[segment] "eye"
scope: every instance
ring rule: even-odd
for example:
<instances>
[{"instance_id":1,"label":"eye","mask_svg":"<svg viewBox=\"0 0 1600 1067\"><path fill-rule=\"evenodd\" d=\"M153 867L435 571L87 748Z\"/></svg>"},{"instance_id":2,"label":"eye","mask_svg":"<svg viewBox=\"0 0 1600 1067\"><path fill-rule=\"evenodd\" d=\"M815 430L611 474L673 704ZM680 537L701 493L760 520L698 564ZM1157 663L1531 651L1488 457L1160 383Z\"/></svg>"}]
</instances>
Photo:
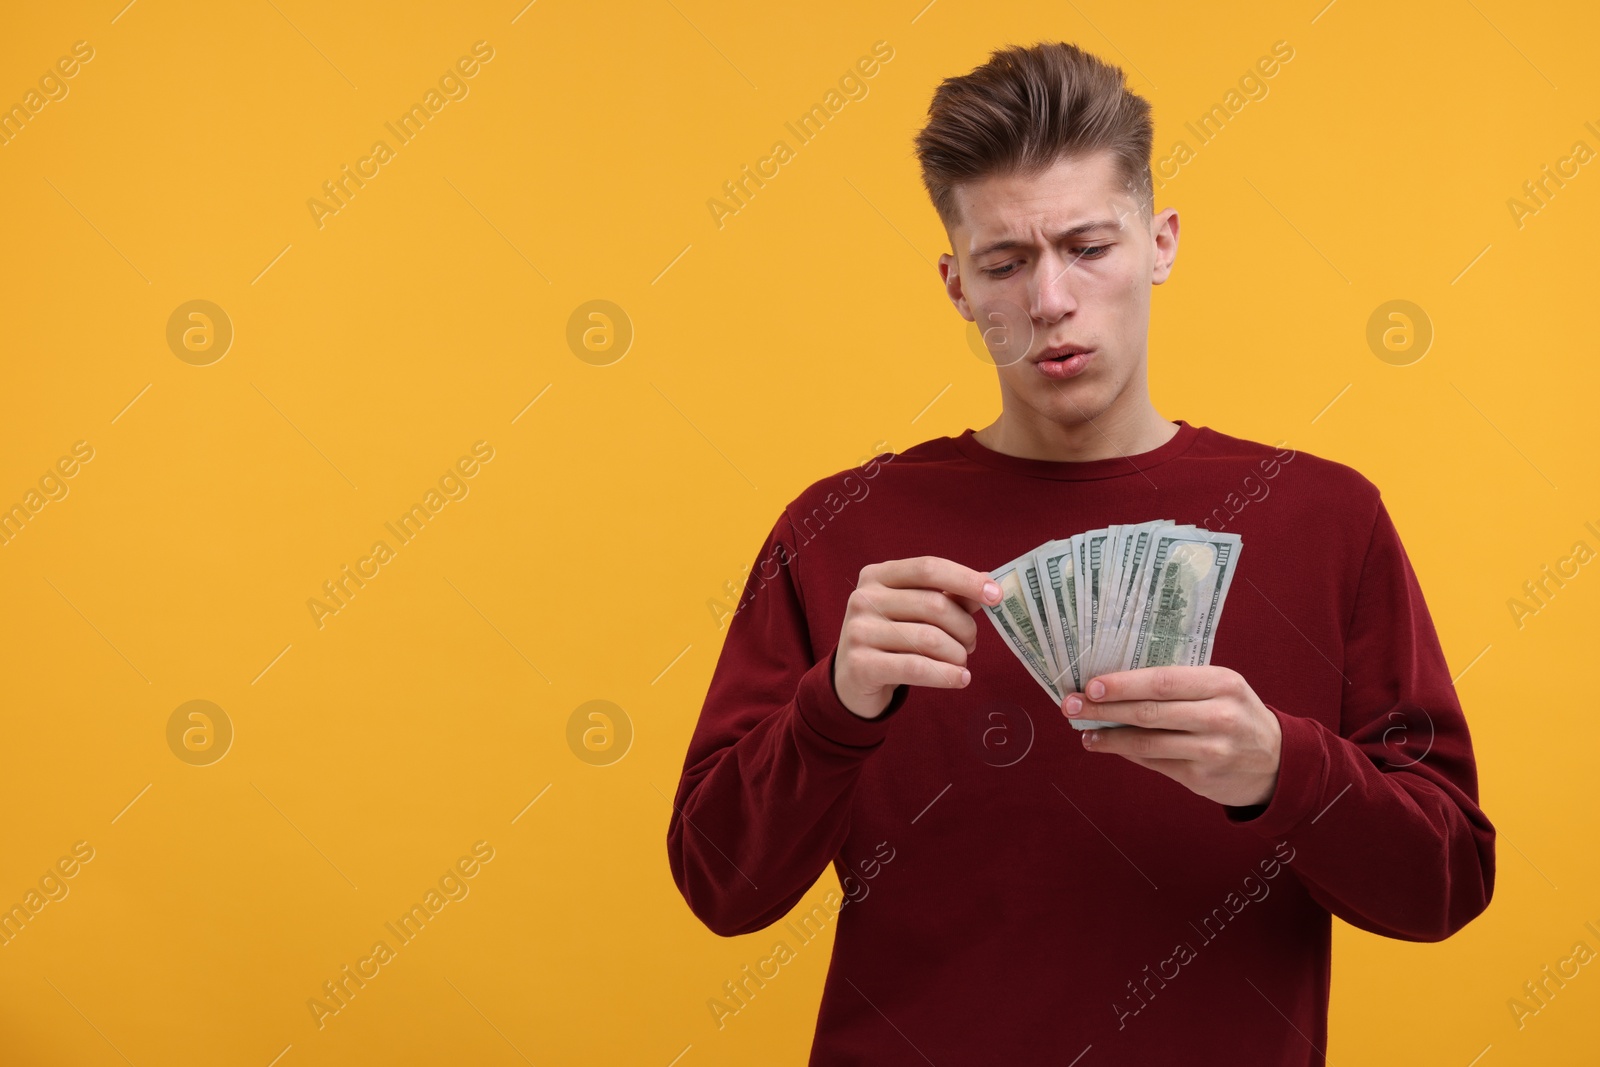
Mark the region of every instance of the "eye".
<instances>
[{"instance_id":1,"label":"eye","mask_svg":"<svg viewBox=\"0 0 1600 1067\"><path fill-rule=\"evenodd\" d=\"M980 272L992 278L1002 278L1010 276L1015 270L1016 264L1013 263L1004 265L1005 269L984 269Z\"/></svg>"},{"instance_id":2,"label":"eye","mask_svg":"<svg viewBox=\"0 0 1600 1067\"><path fill-rule=\"evenodd\" d=\"M1073 250L1078 254L1078 258L1087 258L1094 259L1103 258L1104 253L1108 251L1111 245L1102 245ZM1088 253L1098 253L1093 256Z\"/></svg>"}]
</instances>

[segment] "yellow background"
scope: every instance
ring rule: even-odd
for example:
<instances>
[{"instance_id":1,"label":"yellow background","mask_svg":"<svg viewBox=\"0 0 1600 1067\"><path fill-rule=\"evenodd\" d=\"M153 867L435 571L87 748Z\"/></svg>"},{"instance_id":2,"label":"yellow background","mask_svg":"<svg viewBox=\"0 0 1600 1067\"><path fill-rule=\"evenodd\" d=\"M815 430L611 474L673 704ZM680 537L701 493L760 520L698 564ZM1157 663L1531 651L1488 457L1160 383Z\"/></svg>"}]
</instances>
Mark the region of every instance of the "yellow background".
<instances>
[{"instance_id":1,"label":"yellow background","mask_svg":"<svg viewBox=\"0 0 1600 1067\"><path fill-rule=\"evenodd\" d=\"M95 455L0 553L5 619L0 904L10 907L80 839L96 854L0 953L0 1062L69 1064L804 1063L832 928L719 1031L706 1001L771 947L768 933L722 941L695 922L671 882L664 844L670 798L723 636L707 603L738 584L781 506L809 482L868 455L993 421L999 392L936 281L943 240L910 154L933 87L1008 43L1071 39L1121 65L1156 108L1158 157L1182 137L1197 151L1157 197L1182 216L1175 275L1154 293L1150 374L1162 414L1351 463L1381 486L1423 584L1475 734L1485 809L1501 831L1496 894L1487 914L1441 945L1387 941L1336 923L1330 1058L1336 1063L1542 1065L1593 1063L1600 967L1589 965L1519 1030L1507 1002L1599 925L1593 675L1600 565L1590 564L1519 629L1507 602L1599 525L1591 257L1600 181L1591 162L1520 227L1506 203L1600 125L1592 9L1579 3L1241 4L1225 15L1184 4L722 3L216 4L115 1L14 9L0 38L0 104L19 100L80 39L95 55L0 153L5 215L0 505L16 503L81 439ZM469 886L319 1031L306 1005L479 840L496 850ZM320 630L306 605L481 439L495 457ZM481 39L495 57L320 229L307 205ZM1406 367L1380 361L1365 341L1368 316L1391 298L1419 304L1436 330L1430 351ZM167 318L192 298L223 307L236 335L220 362L192 367L167 347ZM168 718L187 700L214 701L236 732L220 762L189 766L167 745ZM614 701L634 730L624 758L596 767L568 746L568 718L587 700ZM598 367L567 345L568 318L587 300L613 301L635 330L623 358ZM810 145L785 130L881 39L895 54ZM1282 39L1295 55L1208 145L1183 131ZM781 138L796 155L720 229L707 203Z\"/></svg>"}]
</instances>

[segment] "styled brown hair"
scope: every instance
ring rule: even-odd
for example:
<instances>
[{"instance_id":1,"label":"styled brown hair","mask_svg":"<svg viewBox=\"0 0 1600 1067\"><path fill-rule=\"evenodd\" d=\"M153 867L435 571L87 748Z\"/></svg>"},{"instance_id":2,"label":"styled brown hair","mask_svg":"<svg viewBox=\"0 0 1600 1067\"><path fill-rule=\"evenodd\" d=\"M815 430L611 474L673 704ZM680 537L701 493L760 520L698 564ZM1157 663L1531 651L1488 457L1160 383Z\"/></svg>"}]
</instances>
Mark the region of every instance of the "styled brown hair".
<instances>
[{"instance_id":1,"label":"styled brown hair","mask_svg":"<svg viewBox=\"0 0 1600 1067\"><path fill-rule=\"evenodd\" d=\"M915 146L927 192L948 232L959 219L955 186L992 175L1036 176L1064 157L1079 157L1109 148L1114 155L1120 180L1133 194L1145 218L1153 216L1153 186L1150 167L1153 133L1150 103L1127 88L1123 71L1068 42L1041 42L1030 47L1011 46L995 50L987 62L963 76L944 79L933 95L926 126L916 135Z\"/></svg>"}]
</instances>

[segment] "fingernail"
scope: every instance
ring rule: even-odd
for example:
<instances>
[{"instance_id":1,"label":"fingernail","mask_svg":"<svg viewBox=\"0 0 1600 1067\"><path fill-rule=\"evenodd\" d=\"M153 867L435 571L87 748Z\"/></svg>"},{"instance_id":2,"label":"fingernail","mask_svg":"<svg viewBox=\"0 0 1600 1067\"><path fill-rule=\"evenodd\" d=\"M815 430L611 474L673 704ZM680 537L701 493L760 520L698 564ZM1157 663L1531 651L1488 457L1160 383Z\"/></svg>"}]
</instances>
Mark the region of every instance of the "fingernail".
<instances>
[{"instance_id":1,"label":"fingernail","mask_svg":"<svg viewBox=\"0 0 1600 1067\"><path fill-rule=\"evenodd\" d=\"M970 681L971 676L969 670L963 668L961 672L960 681L960 686L965 687Z\"/></svg>"},{"instance_id":2,"label":"fingernail","mask_svg":"<svg viewBox=\"0 0 1600 1067\"><path fill-rule=\"evenodd\" d=\"M1077 715L1082 709L1083 703L1081 697L1075 694L1067 696L1065 703L1066 714L1070 716Z\"/></svg>"},{"instance_id":3,"label":"fingernail","mask_svg":"<svg viewBox=\"0 0 1600 1067\"><path fill-rule=\"evenodd\" d=\"M1084 743L1087 747L1099 742L1099 732L1096 730L1086 731L1083 737Z\"/></svg>"},{"instance_id":4,"label":"fingernail","mask_svg":"<svg viewBox=\"0 0 1600 1067\"><path fill-rule=\"evenodd\" d=\"M985 599L998 599L1001 593L1000 587L995 582L986 582L983 589Z\"/></svg>"},{"instance_id":5,"label":"fingernail","mask_svg":"<svg viewBox=\"0 0 1600 1067\"><path fill-rule=\"evenodd\" d=\"M1105 685L1097 679L1091 681L1085 689L1090 698L1094 699L1098 699L1104 696L1105 692Z\"/></svg>"}]
</instances>

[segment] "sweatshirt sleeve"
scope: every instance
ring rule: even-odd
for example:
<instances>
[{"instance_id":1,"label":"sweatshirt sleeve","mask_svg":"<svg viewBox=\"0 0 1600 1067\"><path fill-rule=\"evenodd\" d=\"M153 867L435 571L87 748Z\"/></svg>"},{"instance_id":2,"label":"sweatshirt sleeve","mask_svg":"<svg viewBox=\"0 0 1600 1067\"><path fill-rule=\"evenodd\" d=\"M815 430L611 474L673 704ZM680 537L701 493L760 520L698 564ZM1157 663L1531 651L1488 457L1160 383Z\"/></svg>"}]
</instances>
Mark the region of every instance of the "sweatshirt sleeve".
<instances>
[{"instance_id":1,"label":"sweatshirt sleeve","mask_svg":"<svg viewBox=\"0 0 1600 1067\"><path fill-rule=\"evenodd\" d=\"M1346 634L1341 725L1337 735L1319 721L1268 705L1282 725L1281 768L1274 794L1264 805L1223 807L1228 819L1269 839L1288 839L1296 849L1291 867L1319 903L1350 924L1370 932L1410 941L1437 941L1449 937L1485 910L1493 893L1495 829L1479 807L1476 769L1468 728L1419 584L1391 519L1380 498Z\"/></svg>"},{"instance_id":2,"label":"sweatshirt sleeve","mask_svg":"<svg viewBox=\"0 0 1600 1067\"><path fill-rule=\"evenodd\" d=\"M899 686L883 715L868 721L844 707L833 688L832 667L839 622L831 624L830 651L814 662L799 578L795 532L786 508L762 546L731 622L690 744L666 834L671 873L692 912L717 935L732 936L762 929L787 915L832 862L848 836L855 785L865 761L881 745L893 714L904 703L909 687Z\"/></svg>"}]
</instances>

